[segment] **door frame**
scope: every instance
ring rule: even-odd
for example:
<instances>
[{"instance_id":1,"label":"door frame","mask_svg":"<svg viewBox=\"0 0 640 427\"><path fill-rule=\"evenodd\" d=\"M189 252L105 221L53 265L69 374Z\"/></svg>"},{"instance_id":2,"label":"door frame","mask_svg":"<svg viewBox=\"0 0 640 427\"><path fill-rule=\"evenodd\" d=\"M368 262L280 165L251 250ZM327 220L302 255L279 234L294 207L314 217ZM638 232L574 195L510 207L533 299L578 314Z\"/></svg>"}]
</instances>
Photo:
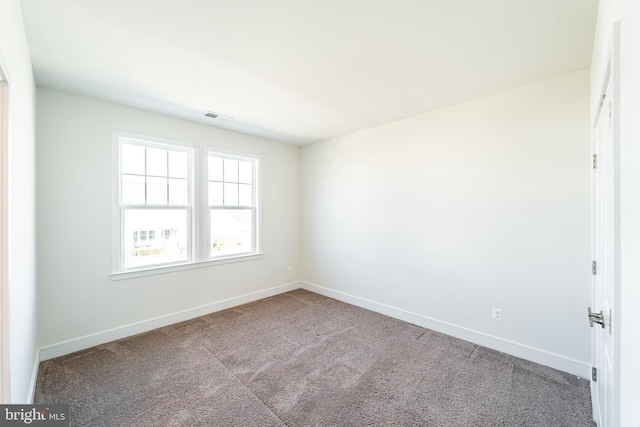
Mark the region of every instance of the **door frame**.
<instances>
[{"instance_id":1,"label":"door frame","mask_svg":"<svg viewBox=\"0 0 640 427\"><path fill-rule=\"evenodd\" d=\"M609 427L599 424L602 410L599 406L599 384L606 380L611 384L612 402L613 407L608 409L612 415L612 425L620 425L620 364L621 356L620 333L620 297L621 293L620 276L621 269L620 260L621 237L620 230L621 223L620 210L620 138L621 132L620 115L620 33L620 22L616 21L611 28L611 36L608 50L604 65L603 79L600 83L601 90L598 94L594 108L595 113L592 125L592 153L597 153L595 148L597 135L596 128L605 104L600 103L610 83L611 87L612 105L612 152L613 158L610 164L612 168L613 189L612 206L607 206L612 215L613 248L611 253L606 255L612 260L612 274L613 300L611 313L604 313L607 330L611 330L613 350L613 356L611 362L611 378L601 378L603 372L597 371L597 380L591 382L593 420L601 427ZM602 199L596 200L595 193L595 173L592 168L592 188L591 195L592 215L591 240L592 260L597 262L595 254L595 224L597 201L604 202ZM591 354L593 368L601 368L595 365L598 340L595 335L603 332L598 327L594 327L591 336ZM597 298L595 275L593 277L591 287L591 307L596 311L600 310Z\"/></svg>"},{"instance_id":2,"label":"door frame","mask_svg":"<svg viewBox=\"0 0 640 427\"><path fill-rule=\"evenodd\" d=\"M9 343L9 249L8 223L9 209L8 184L9 126L8 102L9 90L9 81L7 69L3 59L0 54L0 178L1 182L0 187L0 331L1 335L0 344L0 403L4 404L11 402L10 389Z\"/></svg>"}]
</instances>

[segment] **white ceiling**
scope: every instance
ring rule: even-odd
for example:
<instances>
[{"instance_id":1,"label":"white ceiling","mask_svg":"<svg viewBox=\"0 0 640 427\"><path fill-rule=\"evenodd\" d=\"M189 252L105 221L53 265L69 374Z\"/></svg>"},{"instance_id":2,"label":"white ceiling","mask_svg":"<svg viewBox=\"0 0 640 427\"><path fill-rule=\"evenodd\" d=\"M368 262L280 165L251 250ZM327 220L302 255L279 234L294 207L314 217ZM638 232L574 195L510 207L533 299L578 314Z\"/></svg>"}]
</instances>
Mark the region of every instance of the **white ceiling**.
<instances>
[{"instance_id":1,"label":"white ceiling","mask_svg":"<svg viewBox=\"0 0 640 427\"><path fill-rule=\"evenodd\" d=\"M589 66L598 0L119 0L21 0L23 13L36 79L40 85L154 111L298 145L312 143L458 103ZM212 120L202 116L208 110L231 116L236 120Z\"/></svg>"}]
</instances>

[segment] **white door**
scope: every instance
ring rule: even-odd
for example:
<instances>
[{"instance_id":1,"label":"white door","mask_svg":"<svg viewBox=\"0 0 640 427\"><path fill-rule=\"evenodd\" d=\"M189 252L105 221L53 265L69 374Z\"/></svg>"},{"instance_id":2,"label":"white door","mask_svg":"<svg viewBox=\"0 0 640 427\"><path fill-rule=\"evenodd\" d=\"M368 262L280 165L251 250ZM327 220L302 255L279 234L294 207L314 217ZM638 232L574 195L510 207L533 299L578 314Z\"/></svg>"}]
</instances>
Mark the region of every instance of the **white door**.
<instances>
[{"instance_id":1,"label":"white door","mask_svg":"<svg viewBox=\"0 0 640 427\"><path fill-rule=\"evenodd\" d=\"M597 314L590 319L595 321L592 325L592 355L595 371L591 386L595 422L601 427L613 426L614 421L613 406L614 355L614 336L616 325L611 323L614 306L615 265L616 255L615 247L616 237L616 187L615 179L616 151L614 135L614 104L611 72L608 72L606 79L594 130L594 162L592 172L592 197L593 207L592 240L593 265L592 300L591 310ZM602 317L597 316L601 311Z\"/></svg>"}]
</instances>

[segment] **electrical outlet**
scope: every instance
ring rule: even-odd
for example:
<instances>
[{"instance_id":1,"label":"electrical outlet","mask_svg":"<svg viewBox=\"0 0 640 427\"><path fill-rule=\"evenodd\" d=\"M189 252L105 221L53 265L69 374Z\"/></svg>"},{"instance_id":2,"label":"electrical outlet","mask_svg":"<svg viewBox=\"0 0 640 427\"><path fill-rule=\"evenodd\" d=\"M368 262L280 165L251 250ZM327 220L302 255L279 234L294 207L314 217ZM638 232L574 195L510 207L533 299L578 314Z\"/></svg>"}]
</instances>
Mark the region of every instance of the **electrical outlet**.
<instances>
[{"instance_id":1,"label":"electrical outlet","mask_svg":"<svg viewBox=\"0 0 640 427\"><path fill-rule=\"evenodd\" d=\"M293 270L293 267L288 267L288 271L287 269L288 274L292 274Z\"/></svg>"},{"instance_id":2,"label":"electrical outlet","mask_svg":"<svg viewBox=\"0 0 640 427\"><path fill-rule=\"evenodd\" d=\"M492 319L495 320L502 321L502 309L493 307L492 310Z\"/></svg>"}]
</instances>

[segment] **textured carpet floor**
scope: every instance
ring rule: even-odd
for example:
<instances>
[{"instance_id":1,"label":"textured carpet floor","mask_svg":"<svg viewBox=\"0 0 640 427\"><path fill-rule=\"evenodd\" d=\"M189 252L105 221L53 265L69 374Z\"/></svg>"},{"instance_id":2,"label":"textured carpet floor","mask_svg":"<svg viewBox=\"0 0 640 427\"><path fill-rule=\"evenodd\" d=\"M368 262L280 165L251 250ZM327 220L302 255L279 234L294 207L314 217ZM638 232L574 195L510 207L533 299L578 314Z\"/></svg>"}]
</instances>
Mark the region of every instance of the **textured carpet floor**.
<instances>
[{"instance_id":1,"label":"textured carpet floor","mask_svg":"<svg viewBox=\"0 0 640 427\"><path fill-rule=\"evenodd\" d=\"M589 385L586 380L306 291L298 290L40 363L35 403L70 403L72 426L495 426L592 426Z\"/></svg>"}]
</instances>

